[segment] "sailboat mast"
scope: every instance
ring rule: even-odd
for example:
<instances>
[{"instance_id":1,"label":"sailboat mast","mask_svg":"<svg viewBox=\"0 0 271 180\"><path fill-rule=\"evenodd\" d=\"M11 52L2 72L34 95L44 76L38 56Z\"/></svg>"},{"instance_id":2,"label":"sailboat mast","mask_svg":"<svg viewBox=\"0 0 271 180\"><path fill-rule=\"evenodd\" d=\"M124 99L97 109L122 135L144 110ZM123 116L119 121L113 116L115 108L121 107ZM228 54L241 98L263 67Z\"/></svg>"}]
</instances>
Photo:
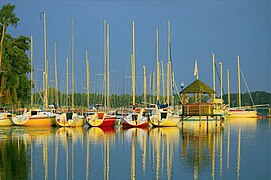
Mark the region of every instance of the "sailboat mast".
<instances>
[{"instance_id":1,"label":"sailboat mast","mask_svg":"<svg viewBox=\"0 0 271 180\"><path fill-rule=\"evenodd\" d=\"M216 85L215 70L215 56L213 52L212 55L212 69L213 83L213 90L216 91ZM215 92L214 94L214 99L215 97Z\"/></svg>"},{"instance_id":2,"label":"sailboat mast","mask_svg":"<svg viewBox=\"0 0 271 180\"><path fill-rule=\"evenodd\" d=\"M172 70L172 75L171 79L172 79L171 83L175 82L174 70L173 72ZM172 93L171 100L171 105L174 106L174 96ZM173 83L171 86L172 90L173 88ZM173 91L174 90L170 91L173 92Z\"/></svg>"},{"instance_id":3,"label":"sailboat mast","mask_svg":"<svg viewBox=\"0 0 271 180\"><path fill-rule=\"evenodd\" d=\"M44 89L45 93L44 91L44 100L45 110L47 110L48 106L48 83L47 68L47 51L46 47L47 49L46 34L46 17L45 12L43 12L44 22L44 87L45 85Z\"/></svg>"},{"instance_id":4,"label":"sailboat mast","mask_svg":"<svg viewBox=\"0 0 271 180\"><path fill-rule=\"evenodd\" d=\"M30 45L31 43L30 48L30 58L31 64L30 79L31 79L30 84L31 82L30 86L31 92L30 107L33 107L33 87L32 89L33 85L33 37L31 34L30 39Z\"/></svg>"},{"instance_id":5,"label":"sailboat mast","mask_svg":"<svg viewBox=\"0 0 271 180\"><path fill-rule=\"evenodd\" d=\"M228 102L230 108L230 72L228 68L227 70L227 76L228 90Z\"/></svg>"},{"instance_id":6,"label":"sailboat mast","mask_svg":"<svg viewBox=\"0 0 271 180\"><path fill-rule=\"evenodd\" d=\"M143 100L146 104L147 101L146 96L147 87L146 86L147 79L146 78L146 68L147 67L143 66Z\"/></svg>"},{"instance_id":7,"label":"sailboat mast","mask_svg":"<svg viewBox=\"0 0 271 180\"><path fill-rule=\"evenodd\" d=\"M132 52L131 57L132 73L132 95L133 105L135 105L135 49L134 34L134 20L132 23Z\"/></svg>"},{"instance_id":8,"label":"sailboat mast","mask_svg":"<svg viewBox=\"0 0 271 180\"><path fill-rule=\"evenodd\" d=\"M68 56L66 59L66 108L68 108L68 96L69 98L68 93L68 84L69 86L68 77Z\"/></svg>"},{"instance_id":9,"label":"sailboat mast","mask_svg":"<svg viewBox=\"0 0 271 180\"><path fill-rule=\"evenodd\" d=\"M240 79L240 58L241 57L237 56L238 71L238 103L239 107L243 106L241 104L241 94Z\"/></svg>"},{"instance_id":10,"label":"sailboat mast","mask_svg":"<svg viewBox=\"0 0 271 180\"><path fill-rule=\"evenodd\" d=\"M74 107L74 20L72 17L72 102L71 100L72 106L71 104L72 108L71 106L72 110Z\"/></svg>"},{"instance_id":11,"label":"sailboat mast","mask_svg":"<svg viewBox=\"0 0 271 180\"><path fill-rule=\"evenodd\" d=\"M88 51L86 51L86 85L87 93L86 91L87 97L87 107L89 107L90 98L89 89L89 64L88 55Z\"/></svg>"},{"instance_id":12,"label":"sailboat mast","mask_svg":"<svg viewBox=\"0 0 271 180\"><path fill-rule=\"evenodd\" d=\"M107 102L106 95L106 66L107 56L106 52L107 54L106 47L107 47L106 44L107 40L106 42L106 36L107 32L106 27L106 20L104 20L104 111L106 111Z\"/></svg>"},{"instance_id":13,"label":"sailboat mast","mask_svg":"<svg viewBox=\"0 0 271 180\"><path fill-rule=\"evenodd\" d=\"M107 24L107 37L106 35L107 39L107 44L106 42L107 46L107 106L110 107L110 67L109 69L110 65L110 58L109 43L109 24Z\"/></svg>"},{"instance_id":14,"label":"sailboat mast","mask_svg":"<svg viewBox=\"0 0 271 180\"><path fill-rule=\"evenodd\" d=\"M170 48L170 20L168 20L168 56L167 71L167 98L166 100L169 104L170 98L170 85L171 69L171 61L170 57L171 59Z\"/></svg>"},{"instance_id":15,"label":"sailboat mast","mask_svg":"<svg viewBox=\"0 0 271 180\"><path fill-rule=\"evenodd\" d=\"M161 100L160 99L160 70L159 66L158 53L158 28L156 28L156 71L157 85L156 83L157 87L157 101Z\"/></svg>"},{"instance_id":16,"label":"sailboat mast","mask_svg":"<svg viewBox=\"0 0 271 180\"><path fill-rule=\"evenodd\" d=\"M165 93L164 80L164 66L163 61L160 61L161 65L161 69L162 79L162 90L163 100L165 103Z\"/></svg>"},{"instance_id":17,"label":"sailboat mast","mask_svg":"<svg viewBox=\"0 0 271 180\"><path fill-rule=\"evenodd\" d=\"M222 99L223 100L222 96L223 94L223 90L222 92L223 88L222 90L223 87L222 78L223 80L222 75L222 62L219 62L220 68L220 96L221 102L223 102Z\"/></svg>"},{"instance_id":18,"label":"sailboat mast","mask_svg":"<svg viewBox=\"0 0 271 180\"><path fill-rule=\"evenodd\" d=\"M57 62L56 57L56 42L55 40L54 47L54 63L55 77L55 102L58 106L58 85L57 70L57 64L56 60Z\"/></svg>"}]
</instances>

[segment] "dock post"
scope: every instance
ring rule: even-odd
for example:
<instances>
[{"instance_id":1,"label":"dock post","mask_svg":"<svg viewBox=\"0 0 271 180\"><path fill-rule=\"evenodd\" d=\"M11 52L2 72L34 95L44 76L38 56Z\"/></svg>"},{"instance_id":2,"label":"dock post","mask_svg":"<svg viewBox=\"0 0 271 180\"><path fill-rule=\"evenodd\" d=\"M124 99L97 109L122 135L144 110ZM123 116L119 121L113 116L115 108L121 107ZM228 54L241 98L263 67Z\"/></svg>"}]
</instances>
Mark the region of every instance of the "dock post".
<instances>
[{"instance_id":1,"label":"dock post","mask_svg":"<svg viewBox=\"0 0 271 180\"><path fill-rule=\"evenodd\" d=\"M199 128L201 125L201 116L199 116Z\"/></svg>"},{"instance_id":2,"label":"dock post","mask_svg":"<svg viewBox=\"0 0 271 180\"><path fill-rule=\"evenodd\" d=\"M217 127L217 114L215 117L216 125Z\"/></svg>"},{"instance_id":3,"label":"dock post","mask_svg":"<svg viewBox=\"0 0 271 180\"><path fill-rule=\"evenodd\" d=\"M208 114L207 116L207 127L208 125Z\"/></svg>"}]
</instances>

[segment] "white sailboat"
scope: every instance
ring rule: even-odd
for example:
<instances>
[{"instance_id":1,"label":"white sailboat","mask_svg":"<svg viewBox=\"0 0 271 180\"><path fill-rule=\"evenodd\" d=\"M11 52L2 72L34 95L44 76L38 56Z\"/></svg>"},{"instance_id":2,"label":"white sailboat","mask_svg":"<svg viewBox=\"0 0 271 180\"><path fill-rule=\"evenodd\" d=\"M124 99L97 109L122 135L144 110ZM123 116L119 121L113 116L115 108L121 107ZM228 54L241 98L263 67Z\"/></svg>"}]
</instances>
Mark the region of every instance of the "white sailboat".
<instances>
[{"instance_id":1,"label":"white sailboat","mask_svg":"<svg viewBox=\"0 0 271 180\"><path fill-rule=\"evenodd\" d=\"M74 44L74 21L72 18L72 103L71 111L69 112L65 112L60 115L59 114L56 118L56 125L62 127L82 127L85 123L85 117L82 115L78 115L77 113L73 112L74 104ZM67 71L68 69L68 58L66 62L67 64ZM67 85L68 83L68 78L67 79ZM68 74L67 72L67 78L68 76ZM68 95L68 90L67 93ZM66 86L68 87L68 85ZM66 103L68 103L67 101Z\"/></svg>"},{"instance_id":2,"label":"white sailboat","mask_svg":"<svg viewBox=\"0 0 271 180\"><path fill-rule=\"evenodd\" d=\"M159 105L155 105L155 109L150 117L150 121L152 125L157 127L176 126L178 125L180 119L179 115L174 114L168 107L164 108L161 108L157 106ZM160 97L160 74L158 56L158 29L156 29L156 60L157 88L157 100L159 103ZM168 69L167 78L171 78L170 77L170 68L169 68L171 63L170 60L170 21L168 21L168 55L169 59L168 60ZM167 100L169 100L170 89L169 84L169 79L167 81Z\"/></svg>"},{"instance_id":3,"label":"white sailboat","mask_svg":"<svg viewBox=\"0 0 271 180\"><path fill-rule=\"evenodd\" d=\"M238 103L239 107L231 108L230 109L228 113L228 117L231 118L257 118L258 116L258 114L256 110L252 107L242 107L241 99L241 95L240 80L240 61L239 56L237 56L238 70Z\"/></svg>"},{"instance_id":4,"label":"white sailboat","mask_svg":"<svg viewBox=\"0 0 271 180\"><path fill-rule=\"evenodd\" d=\"M128 114L126 117L122 118L122 126L125 127L147 127L148 123L148 117L146 117L144 111L145 111L143 107L142 109L141 107L140 112L136 112L135 107L136 106L135 99L135 55L134 36L134 20L132 23L132 52L131 56L132 82L132 90L133 108L133 112Z\"/></svg>"}]
</instances>

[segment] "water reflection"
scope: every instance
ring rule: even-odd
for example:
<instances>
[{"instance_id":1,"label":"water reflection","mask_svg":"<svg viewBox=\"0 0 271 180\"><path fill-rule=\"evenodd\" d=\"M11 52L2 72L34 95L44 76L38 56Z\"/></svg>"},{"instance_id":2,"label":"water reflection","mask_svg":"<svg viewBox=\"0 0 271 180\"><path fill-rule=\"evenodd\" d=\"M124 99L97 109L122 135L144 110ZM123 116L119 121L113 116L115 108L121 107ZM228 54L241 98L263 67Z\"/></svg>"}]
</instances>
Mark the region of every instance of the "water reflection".
<instances>
[{"instance_id":1,"label":"water reflection","mask_svg":"<svg viewBox=\"0 0 271 180\"><path fill-rule=\"evenodd\" d=\"M237 159L236 167L236 171L237 179L240 179L241 165L241 149L242 129L245 129L246 132L249 132L249 135L246 135L247 138L249 136L255 132L257 125L257 118L240 118L238 119L229 119L227 122L228 134L228 138L227 157L227 169L231 168L230 167L230 148L230 140L231 134L230 136L231 131L237 132L237 152L236 161Z\"/></svg>"},{"instance_id":2,"label":"water reflection","mask_svg":"<svg viewBox=\"0 0 271 180\"><path fill-rule=\"evenodd\" d=\"M87 140L88 144L87 146L88 150L86 151L89 151L89 142L91 142L91 140L94 144L94 146L99 145L102 147L103 151L102 158L98 159L100 160L103 159L103 179L105 180L110 179L110 164L112 164L112 162L110 162L110 147L113 142L114 142L115 138L115 128L113 127L102 127L104 128L98 127L92 127L88 129L87 134ZM89 170L87 168L86 173L86 180L88 177ZM92 170L95 171L96 171L96 169ZM88 161L87 164L89 163Z\"/></svg>"},{"instance_id":3,"label":"water reflection","mask_svg":"<svg viewBox=\"0 0 271 180\"><path fill-rule=\"evenodd\" d=\"M199 121L188 121L183 124L182 129L182 160L185 166L190 167L188 170L193 169L192 175L194 179L199 179L199 172L211 172L212 179L216 178L215 177L216 149L219 144L219 149L220 173L222 173L222 168L223 162L222 164L223 157L222 159L223 153L222 149L223 134L222 136L223 131L223 127L217 126L215 122L208 122L210 123L202 122L199 125ZM209 168L211 164L211 169Z\"/></svg>"},{"instance_id":4,"label":"water reflection","mask_svg":"<svg viewBox=\"0 0 271 180\"><path fill-rule=\"evenodd\" d=\"M150 140L149 138L151 156L153 161L156 161L152 163L155 164L155 175L156 179L160 179L160 173L163 174L164 168L164 164L166 164L166 167L167 179L171 179L172 174L173 158L176 153L177 153L179 145L179 142L180 132L178 127L165 127L163 128L154 128L150 130Z\"/></svg>"},{"instance_id":5,"label":"water reflection","mask_svg":"<svg viewBox=\"0 0 271 180\"><path fill-rule=\"evenodd\" d=\"M270 137L270 130L268 121L253 119L230 119L225 122L223 127L217 126L210 121L208 125L203 121L200 127L198 122L189 121L183 124L180 128L176 127L143 129L138 128L124 129L120 127L102 129L98 127L86 128L56 128L6 127L0 127L0 144L1 142L0 155L1 160L0 167L0 179L111 179L177 179L181 177L188 179L244 179L249 172L254 163L244 163L247 162L254 162L255 149L262 149L267 147L254 147L257 142L257 132L262 132L263 128L257 131L258 127L262 122L267 130L263 131L269 133L260 137Z\"/></svg>"}]
</instances>

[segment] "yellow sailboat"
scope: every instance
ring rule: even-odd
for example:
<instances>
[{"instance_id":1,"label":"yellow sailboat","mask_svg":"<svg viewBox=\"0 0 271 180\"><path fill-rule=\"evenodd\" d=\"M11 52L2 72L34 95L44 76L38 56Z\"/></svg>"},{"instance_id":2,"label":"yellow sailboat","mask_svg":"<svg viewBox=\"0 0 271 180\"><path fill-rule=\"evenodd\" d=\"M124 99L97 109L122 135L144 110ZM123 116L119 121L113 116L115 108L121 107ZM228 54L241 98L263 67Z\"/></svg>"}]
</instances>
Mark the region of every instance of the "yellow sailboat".
<instances>
[{"instance_id":1,"label":"yellow sailboat","mask_svg":"<svg viewBox=\"0 0 271 180\"><path fill-rule=\"evenodd\" d=\"M164 108L160 108L156 104L155 109L150 117L150 121L152 125L158 127L173 126L177 126L179 123L180 119L179 115L172 113L174 112L170 110L169 107ZM160 74L158 56L158 29L156 29L156 65L157 91L157 102L159 102L160 98ZM166 84L168 84L167 88L168 100L169 98L170 90L169 83ZM169 81L171 73L169 73L170 69L168 67L168 76L167 74L168 81ZM168 23L168 30L170 33L170 20ZM170 38L168 38L168 46L170 47ZM169 67L170 67L170 55L169 55L169 59L168 66ZM168 47L168 54L171 54L170 53L170 51Z\"/></svg>"}]
</instances>

